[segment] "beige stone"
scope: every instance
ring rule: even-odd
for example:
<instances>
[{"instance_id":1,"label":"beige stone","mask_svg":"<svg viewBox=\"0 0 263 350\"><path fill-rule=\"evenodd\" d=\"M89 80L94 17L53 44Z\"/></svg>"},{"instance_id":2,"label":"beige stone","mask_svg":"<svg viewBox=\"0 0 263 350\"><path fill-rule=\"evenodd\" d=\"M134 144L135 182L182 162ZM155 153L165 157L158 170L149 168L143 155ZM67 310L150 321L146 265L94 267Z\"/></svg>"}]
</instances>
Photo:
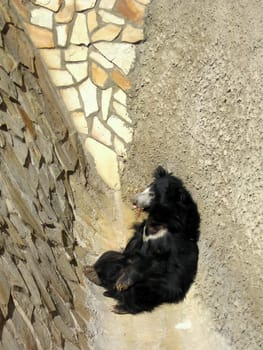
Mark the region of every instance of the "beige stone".
<instances>
[{"instance_id":1,"label":"beige stone","mask_svg":"<svg viewBox=\"0 0 263 350\"><path fill-rule=\"evenodd\" d=\"M132 43L136 43L143 40L144 38L144 36L143 29L136 28L130 25L127 25L123 30L121 38L121 41L126 42Z\"/></svg>"},{"instance_id":2,"label":"beige stone","mask_svg":"<svg viewBox=\"0 0 263 350\"><path fill-rule=\"evenodd\" d=\"M114 150L115 150L118 156L122 157L126 157L127 154L125 146L123 142L116 136L114 138L114 143L113 141L114 146Z\"/></svg>"},{"instance_id":3,"label":"beige stone","mask_svg":"<svg viewBox=\"0 0 263 350\"><path fill-rule=\"evenodd\" d=\"M70 42L73 44L83 44L88 45L89 43L89 39L87 26L86 15L82 13L78 13L75 21L71 37Z\"/></svg>"},{"instance_id":4,"label":"beige stone","mask_svg":"<svg viewBox=\"0 0 263 350\"><path fill-rule=\"evenodd\" d=\"M101 88L104 88L106 83L108 79L108 75L107 72L95 63L93 61L91 69L92 75L92 80L94 84Z\"/></svg>"},{"instance_id":5,"label":"beige stone","mask_svg":"<svg viewBox=\"0 0 263 350\"><path fill-rule=\"evenodd\" d=\"M118 115L123 119L129 123L131 124L132 122L130 118L129 117L126 106L123 105L116 101L114 101L113 104L114 109L117 115Z\"/></svg>"},{"instance_id":6,"label":"beige stone","mask_svg":"<svg viewBox=\"0 0 263 350\"><path fill-rule=\"evenodd\" d=\"M112 72L111 76L112 80L122 89L125 90L129 90L131 87L131 83L128 78L121 73L118 69L116 69Z\"/></svg>"},{"instance_id":7,"label":"beige stone","mask_svg":"<svg viewBox=\"0 0 263 350\"><path fill-rule=\"evenodd\" d=\"M112 9L115 4L116 0L101 0L99 6L100 8L107 9Z\"/></svg>"},{"instance_id":8,"label":"beige stone","mask_svg":"<svg viewBox=\"0 0 263 350\"><path fill-rule=\"evenodd\" d=\"M68 26L65 24L61 25L57 25L56 28L57 38L57 42L58 46L65 47L67 43L68 30Z\"/></svg>"},{"instance_id":9,"label":"beige stone","mask_svg":"<svg viewBox=\"0 0 263 350\"><path fill-rule=\"evenodd\" d=\"M6 309L7 311L7 307L11 292L10 284L7 279L7 278L2 269L1 268L0 275L0 305Z\"/></svg>"},{"instance_id":10,"label":"beige stone","mask_svg":"<svg viewBox=\"0 0 263 350\"><path fill-rule=\"evenodd\" d=\"M102 27L98 29L98 30L94 32L91 38L92 38L92 42L103 41L111 41L115 39L119 34L121 30L121 27L118 26L113 24L109 24Z\"/></svg>"},{"instance_id":11,"label":"beige stone","mask_svg":"<svg viewBox=\"0 0 263 350\"><path fill-rule=\"evenodd\" d=\"M38 27L37 26L26 23L25 25L31 39L36 47L37 48L52 48L55 46L54 42L53 33L50 31L46 29Z\"/></svg>"},{"instance_id":12,"label":"beige stone","mask_svg":"<svg viewBox=\"0 0 263 350\"><path fill-rule=\"evenodd\" d=\"M89 9L94 7L96 3L96 0L76 0L76 11L81 11Z\"/></svg>"},{"instance_id":13,"label":"beige stone","mask_svg":"<svg viewBox=\"0 0 263 350\"><path fill-rule=\"evenodd\" d=\"M131 21L138 23L141 23L144 16L145 8L146 7L139 3L134 0L117 0L116 5L116 9L118 13L119 13Z\"/></svg>"},{"instance_id":14,"label":"beige stone","mask_svg":"<svg viewBox=\"0 0 263 350\"><path fill-rule=\"evenodd\" d=\"M31 12L31 23L38 26L45 27L49 29L52 29L53 25L53 12L43 8L36 8L38 9L33 9Z\"/></svg>"},{"instance_id":15,"label":"beige stone","mask_svg":"<svg viewBox=\"0 0 263 350\"><path fill-rule=\"evenodd\" d=\"M69 62L73 62L86 61L88 57L88 48L84 46L71 45L66 49L65 50L65 61Z\"/></svg>"},{"instance_id":16,"label":"beige stone","mask_svg":"<svg viewBox=\"0 0 263 350\"><path fill-rule=\"evenodd\" d=\"M88 74L88 62L83 62L81 63L70 63L66 64L66 67L68 70L70 72L77 82L79 82L87 78Z\"/></svg>"},{"instance_id":17,"label":"beige stone","mask_svg":"<svg viewBox=\"0 0 263 350\"><path fill-rule=\"evenodd\" d=\"M152 1L150 0L135 0L138 2L144 5L146 5L150 3Z\"/></svg>"},{"instance_id":18,"label":"beige stone","mask_svg":"<svg viewBox=\"0 0 263 350\"><path fill-rule=\"evenodd\" d=\"M114 93L114 98L119 102L124 105L126 105L127 100L127 96L125 92L123 90L119 89Z\"/></svg>"},{"instance_id":19,"label":"beige stone","mask_svg":"<svg viewBox=\"0 0 263 350\"><path fill-rule=\"evenodd\" d=\"M90 79L88 79L82 83L79 87L80 94L84 105L84 108L86 117L87 117L91 114L98 111L97 96L97 88L92 82Z\"/></svg>"},{"instance_id":20,"label":"beige stone","mask_svg":"<svg viewBox=\"0 0 263 350\"><path fill-rule=\"evenodd\" d=\"M32 49L32 45L27 35L20 29L14 25L7 25L8 29L5 33L5 36L2 31L2 36L0 34L0 45L1 47L2 38L3 36L4 42L4 52L8 52L16 61L21 63L30 69L31 73L35 71L34 57L34 53ZM12 75L11 79L15 80L21 86L22 73L20 70L20 66ZM4 21L0 14L0 32L5 24L5 19Z\"/></svg>"},{"instance_id":21,"label":"beige stone","mask_svg":"<svg viewBox=\"0 0 263 350\"><path fill-rule=\"evenodd\" d=\"M68 23L72 21L74 13L74 0L64 0L64 5L56 15L55 14L55 19L57 23Z\"/></svg>"},{"instance_id":22,"label":"beige stone","mask_svg":"<svg viewBox=\"0 0 263 350\"><path fill-rule=\"evenodd\" d=\"M116 16L111 13L104 10L100 10L98 13L100 16L103 22L107 23L111 23L119 25L123 25L125 22L125 20L123 18L119 17Z\"/></svg>"},{"instance_id":23,"label":"beige stone","mask_svg":"<svg viewBox=\"0 0 263 350\"><path fill-rule=\"evenodd\" d=\"M117 65L125 74L128 74L132 67L134 63L135 59L135 45L130 44L126 43L117 43L105 42L101 42L94 45L98 51L110 61Z\"/></svg>"},{"instance_id":24,"label":"beige stone","mask_svg":"<svg viewBox=\"0 0 263 350\"><path fill-rule=\"evenodd\" d=\"M108 88L108 89L102 91L101 96L101 108L103 120L107 120L109 112L109 110L112 94L112 88Z\"/></svg>"},{"instance_id":25,"label":"beige stone","mask_svg":"<svg viewBox=\"0 0 263 350\"><path fill-rule=\"evenodd\" d=\"M89 130L88 131L88 126L86 118L83 112L74 112L71 114L72 120L73 122L75 127L78 132L84 134L88 134Z\"/></svg>"},{"instance_id":26,"label":"beige stone","mask_svg":"<svg viewBox=\"0 0 263 350\"><path fill-rule=\"evenodd\" d=\"M13 6L15 6L17 13L18 11L19 16L23 17L26 21L28 21L30 16L29 17L29 12L28 12L25 4L20 0L13 0L12 3Z\"/></svg>"},{"instance_id":27,"label":"beige stone","mask_svg":"<svg viewBox=\"0 0 263 350\"><path fill-rule=\"evenodd\" d=\"M107 69L109 69L113 68L113 64L109 61L103 56L100 53L93 51L90 54L90 58L91 58L102 66Z\"/></svg>"},{"instance_id":28,"label":"beige stone","mask_svg":"<svg viewBox=\"0 0 263 350\"><path fill-rule=\"evenodd\" d=\"M74 83L71 75L68 71L64 70L50 70L49 73L52 79L52 80L56 86L64 86L73 85L73 83Z\"/></svg>"},{"instance_id":29,"label":"beige stone","mask_svg":"<svg viewBox=\"0 0 263 350\"><path fill-rule=\"evenodd\" d=\"M103 145L95 140L91 138L87 138L85 142L85 147L89 153L90 153L94 160L96 168L98 173L107 185L111 188L115 190L120 190L120 182L117 157L114 151Z\"/></svg>"},{"instance_id":30,"label":"beige stone","mask_svg":"<svg viewBox=\"0 0 263 350\"><path fill-rule=\"evenodd\" d=\"M99 141L105 145L110 146L112 145L111 137L111 133L102 123L99 119L98 117L95 117L93 121L92 133L92 137Z\"/></svg>"},{"instance_id":31,"label":"beige stone","mask_svg":"<svg viewBox=\"0 0 263 350\"><path fill-rule=\"evenodd\" d=\"M17 64L13 57L13 56L7 54L6 50L5 52L0 46L0 58L1 66L6 70L4 71L9 72L13 70L17 67Z\"/></svg>"},{"instance_id":32,"label":"beige stone","mask_svg":"<svg viewBox=\"0 0 263 350\"><path fill-rule=\"evenodd\" d=\"M90 33L95 29L98 27L97 14L95 10L92 10L87 13L87 22L89 33Z\"/></svg>"},{"instance_id":33,"label":"beige stone","mask_svg":"<svg viewBox=\"0 0 263 350\"><path fill-rule=\"evenodd\" d=\"M33 3L42 7L44 7L55 12L57 12L59 9L63 0L34 0Z\"/></svg>"},{"instance_id":34,"label":"beige stone","mask_svg":"<svg viewBox=\"0 0 263 350\"><path fill-rule=\"evenodd\" d=\"M132 128L128 127L123 120L114 115L113 115L108 119L107 123L114 131L117 135L127 143L131 142L132 140L133 132Z\"/></svg>"},{"instance_id":35,"label":"beige stone","mask_svg":"<svg viewBox=\"0 0 263 350\"><path fill-rule=\"evenodd\" d=\"M49 69L60 69L61 67L61 51L58 49L40 49L39 52L42 59Z\"/></svg>"},{"instance_id":36,"label":"beige stone","mask_svg":"<svg viewBox=\"0 0 263 350\"><path fill-rule=\"evenodd\" d=\"M79 97L77 89L73 87L70 88L62 89L60 92L64 102L66 106L69 111L73 111L81 108L80 100Z\"/></svg>"}]
</instances>

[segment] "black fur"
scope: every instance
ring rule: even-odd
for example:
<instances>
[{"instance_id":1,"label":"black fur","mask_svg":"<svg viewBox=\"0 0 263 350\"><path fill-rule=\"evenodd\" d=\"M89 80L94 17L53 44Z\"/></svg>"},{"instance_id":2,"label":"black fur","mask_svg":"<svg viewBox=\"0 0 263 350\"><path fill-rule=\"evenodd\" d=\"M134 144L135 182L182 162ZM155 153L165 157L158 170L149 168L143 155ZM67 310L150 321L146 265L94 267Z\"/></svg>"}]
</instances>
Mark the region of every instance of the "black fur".
<instances>
[{"instance_id":1,"label":"black fur","mask_svg":"<svg viewBox=\"0 0 263 350\"><path fill-rule=\"evenodd\" d=\"M174 303L182 301L194 280L197 271L198 255L197 243L199 236L199 226L200 220L197 207L190 194L185 188L181 180L166 171L161 166L154 171L154 181L149 187L153 199L149 205L141 206L148 214L148 218L140 224L134 226L134 233L123 252L109 251L102 255L91 269L97 276L96 282L87 271L86 275L94 282L98 283L106 289L104 295L115 298L118 302L114 311L118 313L129 313L134 314L144 311L150 311L162 303ZM134 199L140 207L139 195Z\"/></svg>"}]
</instances>

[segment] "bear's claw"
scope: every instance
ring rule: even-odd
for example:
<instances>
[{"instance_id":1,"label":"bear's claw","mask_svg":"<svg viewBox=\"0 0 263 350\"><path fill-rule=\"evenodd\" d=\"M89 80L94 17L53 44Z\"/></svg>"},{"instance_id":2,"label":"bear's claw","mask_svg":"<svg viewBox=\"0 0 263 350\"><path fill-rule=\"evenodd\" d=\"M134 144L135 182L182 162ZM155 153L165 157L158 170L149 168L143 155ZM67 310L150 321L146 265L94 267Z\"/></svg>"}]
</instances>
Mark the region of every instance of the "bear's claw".
<instances>
[{"instance_id":1,"label":"bear's claw","mask_svg":"<svg viewBox=\"0 0 263 350\"><path fill-rule=\"evenodd\" d=\"M120 292L123 291L127 290L132 284L132 282L127 275L126 276L124 272L119 278L116 283L115 286L116 290Z\"/></svg>"},{"instance_id":2,"label":"bear's claw","mask_svg":"<svg viewBox=\"0 0 263 350\"><path fill-rule=\"evenodd\" d=\"M84 267L83 272L86 277L92 282L98 285L101 285L101 282L98 275L97 274L93 266L90 266L88 265Z\"/></svg>"},{"instance_id":3,"label":"bear's claw","mask_svg":"<svg viewBox=\"0 0 263 350\"><path fill-rule=\"evenodd\" d=\"M116 314L122 315L130 313L124 308L124 307L118 304L116 305L115 305L112 311Z\"/></svg>"}]
</instances>

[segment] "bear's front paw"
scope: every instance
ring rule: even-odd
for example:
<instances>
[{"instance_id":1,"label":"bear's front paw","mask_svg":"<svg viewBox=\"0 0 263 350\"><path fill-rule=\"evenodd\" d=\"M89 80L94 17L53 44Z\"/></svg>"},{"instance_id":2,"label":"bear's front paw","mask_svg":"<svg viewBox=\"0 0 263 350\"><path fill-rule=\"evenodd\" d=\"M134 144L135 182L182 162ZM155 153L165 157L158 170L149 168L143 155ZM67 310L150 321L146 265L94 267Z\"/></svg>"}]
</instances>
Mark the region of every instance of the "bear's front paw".
<instances>
[{"instance_id":1,"label":"bear's front paw","mask_svg":"<svg viewBox=\"0 0 263 350\"><path fill-rule=\"evenodd\" d=\"M116 305L115 305L112 311L116 314L122 315L130 313L122 306L123 305L118 304Z\"/></svg>"},{"instance_id":2,"label":"bear's front paw","mask_svg":"<svg viewBox=\"0 0 263 350\"><path fill-rule=\"evenodd\" d=\"M97 274L93 266L90 266L88 265L84 267L83 270L84 275L92 282L98 285L101 285L101 282L98 275Z\"/></svg>"},{"instance_id":3,"label":"bear's front paw","mask_svg":"<svg viewBox=\"0 0 263 350\"><path fill-rule=\"evenodd\" d=\"M116 283L115 286L116 290L120 292L128 289L132 284L132 281L124 272L119 278Z\"/></svg>"}]
</instances>

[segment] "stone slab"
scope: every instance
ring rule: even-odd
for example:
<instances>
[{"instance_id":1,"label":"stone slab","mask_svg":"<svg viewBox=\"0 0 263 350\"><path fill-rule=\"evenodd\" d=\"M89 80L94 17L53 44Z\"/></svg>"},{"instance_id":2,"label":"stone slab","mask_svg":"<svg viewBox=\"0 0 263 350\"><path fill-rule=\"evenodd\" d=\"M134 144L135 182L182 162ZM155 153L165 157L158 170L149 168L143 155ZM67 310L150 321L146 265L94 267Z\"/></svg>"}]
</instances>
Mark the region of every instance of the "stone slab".
<instances>
[{"instance_id":1,"label":"stone slab","mask_svg":"<svg viewBox=\"0 0 263 350\"><path fill-rule=\"evenodd\" d=\"M120 181L118 169L118 163L116 153L109 148L105 146L91 138L87 138L85 142L85 146L87 150L91 155L93 157L96 169L106 184L111 188L115 190L120 190Z\"/></svg>"}]
</instances>

